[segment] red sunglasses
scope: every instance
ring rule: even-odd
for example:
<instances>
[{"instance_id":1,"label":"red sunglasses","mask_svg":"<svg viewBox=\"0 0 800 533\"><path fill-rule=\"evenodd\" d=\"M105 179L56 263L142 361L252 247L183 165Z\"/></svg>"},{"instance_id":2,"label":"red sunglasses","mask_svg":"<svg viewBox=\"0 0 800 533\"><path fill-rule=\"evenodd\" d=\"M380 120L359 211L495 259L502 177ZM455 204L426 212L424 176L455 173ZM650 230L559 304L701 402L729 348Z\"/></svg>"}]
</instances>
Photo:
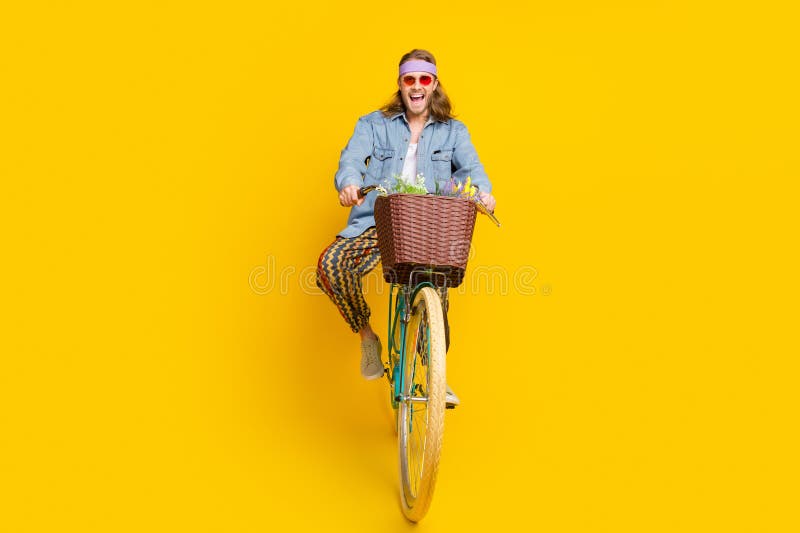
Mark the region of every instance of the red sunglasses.
<instances>
[{"instance_id":1,"label":"red sunglasses","mask_svg":"<svg viewBox=\"0 0 800 533\"><path fill-rule=\"evenodd\" d=\"M409 87L413 86L417 79L417 78L411 75L406 75L402 77L402 81L405 85ZM433 77L429 75L421 75L418 79L420 84L423 86L427 86L431 84L433 80Z\"/></svg>"}]
</instances>

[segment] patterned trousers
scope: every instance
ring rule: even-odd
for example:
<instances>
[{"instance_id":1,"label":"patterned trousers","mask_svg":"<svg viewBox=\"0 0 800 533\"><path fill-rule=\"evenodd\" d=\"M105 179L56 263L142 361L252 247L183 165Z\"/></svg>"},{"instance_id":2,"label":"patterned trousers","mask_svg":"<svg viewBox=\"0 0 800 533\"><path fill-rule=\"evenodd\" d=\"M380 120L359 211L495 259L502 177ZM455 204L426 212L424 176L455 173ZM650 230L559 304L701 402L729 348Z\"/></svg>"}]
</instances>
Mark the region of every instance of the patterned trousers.
<instances>
[{"instance_id":1,"label":"patterned trousers","mask_svg":"<svg viewBox=\"0 0 800 533\"><path fill-rule=\"evenodd\" d=\"M376 228L371 227L361 235L351 238L339 237L320 254L317 270L317 285L335 304L353 332L357 332L367 324L370 316L370 310L364 298L362 290L362 277L374 269L380 260Z\"/></svg>"}]
</instances>

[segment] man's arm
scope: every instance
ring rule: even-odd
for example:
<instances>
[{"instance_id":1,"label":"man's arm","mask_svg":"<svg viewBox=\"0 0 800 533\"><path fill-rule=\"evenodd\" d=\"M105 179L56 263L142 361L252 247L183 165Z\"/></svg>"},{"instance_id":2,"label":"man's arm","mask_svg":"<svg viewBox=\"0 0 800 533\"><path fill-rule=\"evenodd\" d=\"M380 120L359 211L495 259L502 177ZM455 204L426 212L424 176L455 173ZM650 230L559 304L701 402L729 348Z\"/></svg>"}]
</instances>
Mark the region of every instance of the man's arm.
<instances>
[{"instance_id":1,"label":"man's arm","mask_svg":"<svg viewBox=\"0 0 800 533\"><path fill-rule=\"evenodd\" d=\"M467 128L462 123L458 122L454 125L457 129L455 133L455 145L453 157L453 163L455 170L453 175L457 180L462 181L471 176L471 183L479 188L481 192L489 193L492 189L491 183L479 159L476 151L473 145Z\"/></svg>"},{"instance_id":2,"label":"man's arm","mask_svg":"<svg viewBox=\"0 0 800 533\"><path fill-rule=\"evenodd\" d=\"M339 166L334 178L335 190L340 191L350 185L360 186L367 169L366 160L373 152L373 134L371 126L363 116L357 122L354 132L345 148L342 150L339 162Z\"/></svg>"}]
</instances>

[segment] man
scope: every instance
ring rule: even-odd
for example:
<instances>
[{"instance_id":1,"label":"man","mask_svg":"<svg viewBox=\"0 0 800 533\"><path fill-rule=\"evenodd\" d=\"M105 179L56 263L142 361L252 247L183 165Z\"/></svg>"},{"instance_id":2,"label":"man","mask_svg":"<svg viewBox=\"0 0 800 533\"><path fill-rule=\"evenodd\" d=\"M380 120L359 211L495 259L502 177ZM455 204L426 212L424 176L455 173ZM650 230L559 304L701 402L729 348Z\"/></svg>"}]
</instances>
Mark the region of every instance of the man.
<instances>
[{"instance_id":1,"label":"man","mask_svg":"<svg viewBox=\"0 0 800 533\"><path fill-rule=\"evenodd\" d=\"M351 328L361 336L361 374L367 379L376 379L383 375L380 340L369 324L370 311L362 293L361 278L375 267L380 259L374 216L375 193L359 199L358 193L361 186L381 183L385 178L397 175L412 183L418 174L424 175L427 190L435 190L435 182L452 178L463 182L469 175L472 184L478 187L480 198L491 212L495 207L495 198L490 194L491 184L478 158L465 125L452 117L450 101L440 83L435 59L429 51L415 49L401 57L397 82L398 90L384 107L359 119L352 137L342 152L334 182L342 206L351 207L347 226L320 255L317 272L317 285L329 296Z\"/></svg>"}]
</instances>

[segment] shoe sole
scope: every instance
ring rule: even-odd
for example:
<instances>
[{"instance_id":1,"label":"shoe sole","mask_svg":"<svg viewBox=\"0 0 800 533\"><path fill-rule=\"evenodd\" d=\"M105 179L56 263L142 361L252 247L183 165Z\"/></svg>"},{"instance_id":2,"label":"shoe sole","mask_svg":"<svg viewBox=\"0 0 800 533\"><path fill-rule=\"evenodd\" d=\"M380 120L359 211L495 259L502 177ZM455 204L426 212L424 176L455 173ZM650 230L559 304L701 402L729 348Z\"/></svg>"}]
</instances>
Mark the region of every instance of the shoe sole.
<instances>
[{"instance_id":1,"label":"shoe sole","mask_svg":"<svg viewBox=\"0 0 800 533\"><path fill-rule=\"evenodd\" d=\"M378 379L383 376L385 372L383 371L382 371L378 374L368 375L364 375L362 372L362 377L367 380L373 380Z\"/></svg>"}]
</instances>

